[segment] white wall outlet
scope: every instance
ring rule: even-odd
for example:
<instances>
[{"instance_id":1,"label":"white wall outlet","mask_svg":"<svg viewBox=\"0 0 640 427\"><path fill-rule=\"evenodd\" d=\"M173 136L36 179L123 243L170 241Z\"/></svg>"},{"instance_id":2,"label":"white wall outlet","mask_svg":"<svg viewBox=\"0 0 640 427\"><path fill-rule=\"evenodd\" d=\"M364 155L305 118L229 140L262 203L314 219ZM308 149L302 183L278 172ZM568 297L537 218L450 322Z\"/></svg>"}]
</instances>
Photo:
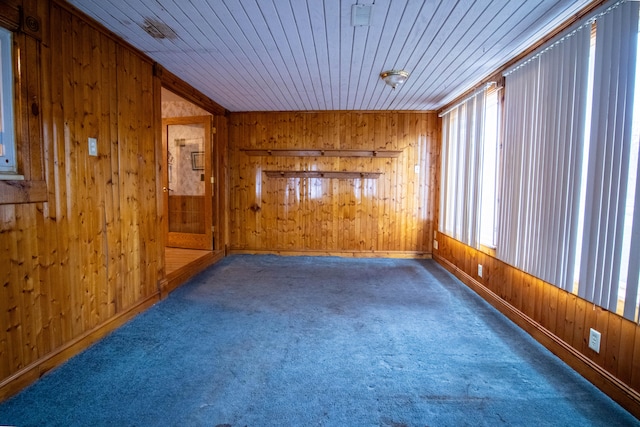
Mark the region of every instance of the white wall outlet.
<instances>
[{"instance_id":1,"label":"white wall outlet","mask_svg":"<svg viewBox=\"0 0 640 427\"><path fill-rule=\"evenodd\" d=\"M438 248L438 241L434 239L433 242L433 248L437 250Z\"/></svg>"},{"instance_id":2,"label":"white wall outlet","mask_svg":"<svg viewBox=\"0 0 640 427\"><path fill-rule=\"evenodd\" d=\"M88 145L89 155L92 156L98 156L97 141L97 140L98 139L89 137L88 140Z\"/></svg>"},{"instance_id":3,"label":"white wall outlet","mask_svg":"<svg viewBox=\"0 0 640 427\"><path fill-rule=\"evenodd\" d=\"M477 269L478 276L481 278L483 277L483 266L480 264L478 264Z\"/></svg>"},{"instance_id":4,"label":"white wall outlet","mask_svg":"<svg viewBox=\"0 0 640 427\"><path fill-rule=\"evenodd\" d=\"M601 352L600 351L601 333L591 328L590 329L589 342L588 346L597 353Z\"/></svg>"}]
</instances>

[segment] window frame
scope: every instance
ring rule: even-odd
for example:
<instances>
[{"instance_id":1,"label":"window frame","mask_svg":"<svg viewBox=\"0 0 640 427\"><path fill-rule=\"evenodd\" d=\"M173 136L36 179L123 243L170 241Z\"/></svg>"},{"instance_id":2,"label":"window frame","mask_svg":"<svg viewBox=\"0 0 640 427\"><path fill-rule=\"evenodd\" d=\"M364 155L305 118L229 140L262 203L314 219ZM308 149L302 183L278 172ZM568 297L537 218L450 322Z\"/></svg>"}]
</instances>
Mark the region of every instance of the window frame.
<instances>
[{"instance_id":1,"label":"window frame","mask_svg":"<svg viewBox=\"0 0 640 427\"><path fill-rule=\"evenodd\" d=\"M24 179L0 180L0 205L45 202L49 199L45 177L43 149L44 148L42 119L40 113L40 107L42 99L41 85L42 79L41 72L42 50L41 41L43 30L38 14L25 9L19 15L4 15L0 21L0 26L12 32L13 47L12 51L14 128L16 165L18 173Z\"/></svg>"},{"instance_id":2,"label":"window frame","mask_svg":"<svg viewBox=\"0 0 640 427\"><path fill-rule=\"evenodd\" d=\"M0 133L1 137L0 144L0 157L8 158L0 163L0 180L22 180L25 178L18 173L16 142L14 127L15 127L15 116L13 104L15 99L13 91L13 32L0 26ZM6 167L3 163L9 163Z\"/></svg>"}]
</instances>

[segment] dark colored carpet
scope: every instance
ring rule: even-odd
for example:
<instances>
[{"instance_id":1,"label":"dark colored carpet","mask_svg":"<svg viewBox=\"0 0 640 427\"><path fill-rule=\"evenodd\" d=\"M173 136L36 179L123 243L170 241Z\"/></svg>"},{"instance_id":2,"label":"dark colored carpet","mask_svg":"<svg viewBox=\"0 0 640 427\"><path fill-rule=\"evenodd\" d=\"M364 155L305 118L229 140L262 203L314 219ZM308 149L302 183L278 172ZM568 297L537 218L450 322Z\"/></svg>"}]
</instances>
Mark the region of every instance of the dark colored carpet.
<instances>
[{"instance_id":1,"label":"dark colored carpet","mask_svg":"<svg viewBox=\"0 0 640 427\"><path fill-rule=\"evenodd\" d=\"M259 256L232 256L206 271L162 301L86 351L78 355L17 396L0 405L0 424L27 426L373 426L462 426L466 425L569 426L632 426L640 423L432 261Z\"/></svg>"}]
</instances>

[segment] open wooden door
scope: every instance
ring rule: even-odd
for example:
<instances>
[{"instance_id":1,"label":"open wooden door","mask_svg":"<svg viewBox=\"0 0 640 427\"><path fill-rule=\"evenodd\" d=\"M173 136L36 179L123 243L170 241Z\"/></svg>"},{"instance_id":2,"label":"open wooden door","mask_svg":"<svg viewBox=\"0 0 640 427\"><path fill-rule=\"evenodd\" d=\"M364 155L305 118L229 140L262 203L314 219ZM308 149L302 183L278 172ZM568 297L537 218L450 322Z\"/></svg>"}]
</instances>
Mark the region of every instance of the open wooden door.
<instances>
[{"instance_id":1,"label":"open wooden door","mask_svg":"<svg viewBox=\"0 0 640 427\"><path fill-rule=\"evenodd\" d=\"M165 221L167 238L167 246L183 248L213 250L212 215L212 166L211 157L212 140L211 136L212 116L197 116L163 119L163 135L165 163L166 167L163 181Z\"/></svg>"}]
</instances>

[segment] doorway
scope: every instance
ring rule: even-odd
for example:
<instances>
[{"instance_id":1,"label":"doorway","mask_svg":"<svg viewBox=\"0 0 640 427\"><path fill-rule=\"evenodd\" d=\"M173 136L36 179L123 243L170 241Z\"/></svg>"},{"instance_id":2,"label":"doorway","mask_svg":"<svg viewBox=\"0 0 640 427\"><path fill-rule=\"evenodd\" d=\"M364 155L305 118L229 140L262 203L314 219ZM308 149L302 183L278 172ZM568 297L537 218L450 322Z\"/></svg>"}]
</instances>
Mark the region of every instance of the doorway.
<instances>
[{"instance_id":1,"label":"doorway","mask_svg":"<svg viewBox=\"0 0 640 427\"><path fill-rule=\"evenodd\" d=\"M166 118L162 120L165 161L166 167L163 182L166 243L170 247L192 249L213 250L212 192L213 188L211 153L212 140L211 135L211 116L193 116L189 117Z\"/></svg>"},{"instance_id":2,"label":"doorway","mask_svg":"<svg viewBox=\"0 0 640 427\"><path fill-rule=\"evenodd\" d=\"M199 272L223 258L225 254L222 223L224 198L224 185L223 158L225 152L220 143L224 144L226 136L226 117L215 115L181 96L179 91L161 87L161 132L157 135L161 139L163 164L158 178L162 184L163 218L162 222L166 276L160 285L161 295L165 295Z\"/></svg>"}]
</instances>

